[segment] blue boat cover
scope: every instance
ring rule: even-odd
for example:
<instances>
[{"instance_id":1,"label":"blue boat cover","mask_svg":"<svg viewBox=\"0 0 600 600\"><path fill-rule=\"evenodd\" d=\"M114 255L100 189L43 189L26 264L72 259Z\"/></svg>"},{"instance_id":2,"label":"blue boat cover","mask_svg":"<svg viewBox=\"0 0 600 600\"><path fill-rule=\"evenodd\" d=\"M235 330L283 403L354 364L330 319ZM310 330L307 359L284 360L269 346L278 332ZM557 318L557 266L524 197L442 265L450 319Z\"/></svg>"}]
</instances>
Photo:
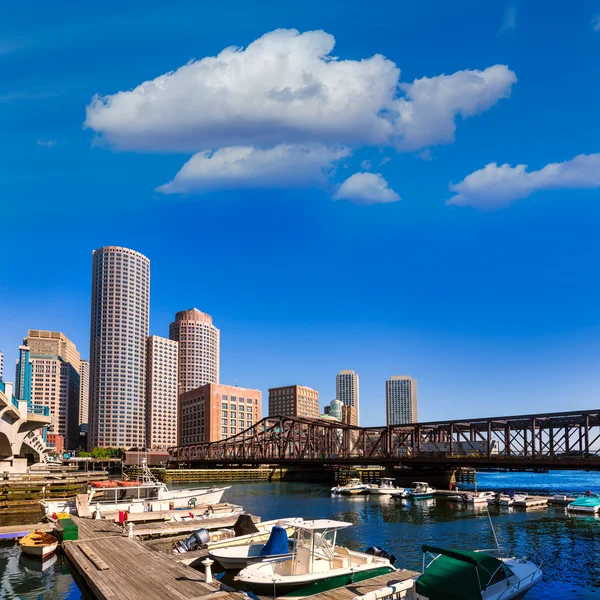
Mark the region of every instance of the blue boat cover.
<instances>
[{"instance_id":1,"label":"blue boat cover","mask_svg":"<svg viewBox=\"0 0 600 600\"><path fill-rule=\"evenodd\" d=\"M260 556L268 556L286 554L289 552L289 544L286 530L283 527L275 525L272 529L268 541L260 552Z\"/></svg>"}]
</instances>

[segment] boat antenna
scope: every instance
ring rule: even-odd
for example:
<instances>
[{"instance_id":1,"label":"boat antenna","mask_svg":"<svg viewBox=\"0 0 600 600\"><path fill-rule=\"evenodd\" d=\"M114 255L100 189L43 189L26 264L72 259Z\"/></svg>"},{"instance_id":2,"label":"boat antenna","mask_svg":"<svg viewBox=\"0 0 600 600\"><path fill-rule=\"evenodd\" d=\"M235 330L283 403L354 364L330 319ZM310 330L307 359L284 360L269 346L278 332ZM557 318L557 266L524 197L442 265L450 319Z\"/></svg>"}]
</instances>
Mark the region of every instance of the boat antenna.
<instances>
[{"instance_id":1,"label":"boat antenna","mask_svg":"<svg viewBox=\"0 0 600 600\"><path fill-rule=\"evenodd\" d=\"M488 505L486 503L486 511L489 521L490 525L494 538L499 555L501 554L501 549L499 543L494 526L493 525L490 514Z\"/></svg>"}]
</instances>

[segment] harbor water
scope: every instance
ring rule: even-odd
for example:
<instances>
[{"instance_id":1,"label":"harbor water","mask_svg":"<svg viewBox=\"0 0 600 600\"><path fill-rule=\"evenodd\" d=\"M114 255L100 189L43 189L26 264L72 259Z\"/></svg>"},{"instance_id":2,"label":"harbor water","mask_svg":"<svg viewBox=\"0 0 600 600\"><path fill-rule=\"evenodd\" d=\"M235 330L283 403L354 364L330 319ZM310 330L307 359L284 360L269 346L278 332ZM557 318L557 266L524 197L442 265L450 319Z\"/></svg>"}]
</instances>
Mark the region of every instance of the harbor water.
<instances>
[{"instance_id":1,"label":"harbor water","mask_svg":"<svg viewBox=\"0 0 600 600\"><path fill-rule=\"evenodd\" d=\"M338 539L340 544L361 550L373 545L382 547L397 557L397 566L422 570L421 544L429 544L470 549L492 548L495 544L486 506L469 506L440 499L400 501L380 496L330 496L328 486L303 483L270 482L234 483L225 496L228 501L243 505L247 511L260 516L265 520L284 517L331 518L353 523L353 527L341 532ZM538 555L543 559L544 580L526 595L529 600L571 599L578 600L600 600L600 518L586 516L578 517L568 516L563 508L547 508L525 511L519 509L492 507L489 511L500 545L516 556ZM12 543L0 544L0 598L79 600L82 596L60 557L43 572L37 564L23 561L17 546ZM600 493L600 474L581 472L556 472L544 474L522 473L483 473L477 473L477 485L480 490L524 490L531 494L575 493L589 490ZM473 489L465 484L461 489Z\"/></svg>"}]
</instances>

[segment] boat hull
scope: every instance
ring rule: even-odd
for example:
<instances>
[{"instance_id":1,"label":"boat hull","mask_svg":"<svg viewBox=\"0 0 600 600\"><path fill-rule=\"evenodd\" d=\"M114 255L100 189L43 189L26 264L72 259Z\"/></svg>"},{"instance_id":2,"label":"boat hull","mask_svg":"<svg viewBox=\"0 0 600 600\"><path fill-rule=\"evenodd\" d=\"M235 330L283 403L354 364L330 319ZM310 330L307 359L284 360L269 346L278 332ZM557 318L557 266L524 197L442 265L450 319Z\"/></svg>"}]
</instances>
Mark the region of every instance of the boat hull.
<instances>
[{"instance_id":1,"label":"boat hull","mask_svg":"<svg viewBox=\"0 0 600 600\"><path fill-rule=\"evenodd\" d=\"M390 488L373 488L368 490L368 493L374 495L398 495L402 493L402 490L398 489Z\"/></svg>"},{"instance_id":2,"label":"boat hull","mask_svg":"<svg viewBox=\"0 0 600 600\"><path fill-rule=\"evenodd\" d=\"M567 511L569 512L585 514L597 514L600 510L600 506L572 506L567 506Z\"/></svg>"},{"instance_id":3,"label":"boat hull","mask_svg":"<svg viewBox=\"0 0 600 600\"><path fill-rule=\"evenodd\" d=\"M358 571L353 573L349 570L343 573L324 577L310 581L308 580L291 582L277 581L274 587L273 582L266 583L242 582L244 588L258 595L264 595L273 596L274 590L276 591L277 597L303 597L339 588L348 585L361 582L378 576L387 574L394 571L393 567L389 566L374 566L374 568L366 570Z\"/></svg>"},{"instance_id":4,"label":"boat hull","mask_svg":"<svg viewBox=\"0 0 600 600\"><path fill-rule=\"evenodd\" d=\"M410 493L408 497L413 500L428 499L433 498L434 494L433 492L429 493Z\"/></svg>"}]
</instances>

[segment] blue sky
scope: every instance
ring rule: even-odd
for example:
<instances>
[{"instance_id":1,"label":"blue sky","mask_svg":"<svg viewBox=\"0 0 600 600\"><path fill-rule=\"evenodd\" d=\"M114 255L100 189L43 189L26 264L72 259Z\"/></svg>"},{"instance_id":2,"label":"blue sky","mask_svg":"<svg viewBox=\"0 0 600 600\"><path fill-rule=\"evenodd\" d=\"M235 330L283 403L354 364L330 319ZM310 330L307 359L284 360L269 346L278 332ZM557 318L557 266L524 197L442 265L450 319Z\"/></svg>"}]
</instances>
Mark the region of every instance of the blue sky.
<instances>
[{"instance_id":1,"label":"blue sky","mask_svg":"<svg viewBox=\"0 0 600 600\"><path fill-rule=\"evenodd\" d=\"M361 424L385 422L385 378L408 373L419 379L420 418L424 420L596 407L600 381L600 286L597 275L600 246L600 62L600 2L576 2L379 2L376 8L360 3L188 2L68 3L16 3L5 9L0 27L0 225L0 349L5 355L5 377L12 380L17 347L29 327L64 331L88 356L91 250L104 245L122 245L141 251L151 259L151 333L165 336L175 311L195 306L211 314L222 335L222 381L260 389L298 382L319 389L323 405L335 396L335 372L354 368L361 377ZM143 89L137 86L173 71L177 73ZM207 63L230 45L243 49ZM273 68L274 55L285 66Z\"/></svg>"}]
</instances>

